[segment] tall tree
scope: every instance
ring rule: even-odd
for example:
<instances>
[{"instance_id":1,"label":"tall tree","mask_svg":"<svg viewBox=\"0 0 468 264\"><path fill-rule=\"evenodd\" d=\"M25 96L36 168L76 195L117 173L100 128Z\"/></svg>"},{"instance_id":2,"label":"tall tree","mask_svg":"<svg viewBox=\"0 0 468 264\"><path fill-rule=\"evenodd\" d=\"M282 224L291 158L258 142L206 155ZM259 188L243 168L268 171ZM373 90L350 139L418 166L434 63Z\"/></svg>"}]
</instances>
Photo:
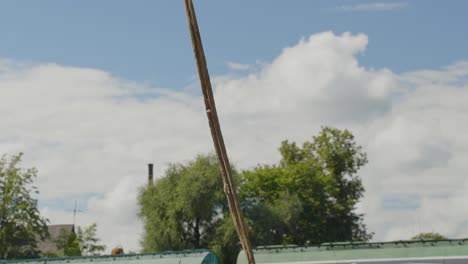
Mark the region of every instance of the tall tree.
<instances>
[{"instance_id":1,"label":"tall tree","mask_svg":"<svg viewBox=\"0 0 468 264\"><path fill-rule=\"evenodd\" d=\"M0 258L7 259L37 257L39 252L36 249L36 242L37 238L44 239L48 236L47 219L42 218L38 209L37 200L31 195L39 193L36 187L32 185L37 173L36 168L24 169L19 167L22 155L22 153L14 156L8 161L5 154L0 160Z\"/></svg>"},{"instance_id":2,"label":"tall tree","mask_svg":"<svg viewBox=\"0 0 468 264\"><path fill-rule=\"evenodd\" d=\"M78 226L77 233L77 240L79 241L79 245L80 249L82 255L87 256L89 256L96 255L105 250L105 245L100 244L100 240L97 236L97 225L98 224L94 223L89 226L83 228L79 227Z\"/></svg>"},{"instance_id":3,"label":"tall tree","mask_svg":"<svg viewBox=\"0 0 468 264\"><path fill-rule=\"evenodd\" d=\"M363 197L364 188L360 179L357 175L358 170L367 163L366 155L354 140L354 136L348 131L324 127L318 136L313 137L312 141L303 143L302 148L293 142L283 141L279 150L282 157L280 165L271 165L259 166L252 170L244 172L241 189L247 215L252 221L252 237L255 244L274 244L291 243L302 244L309 243L316 244L326 242L368 240L372 237L367 231L363 222L363 216L355 212L356 203Z\"/></svg>"},{"instance_id":4,"label":"tall tree","mask_svg":"<svg viewBox=\"0 0 468 264\"><path fill-rule=\"evenodd\" d=\"M221 224L223 215L227 207L226 201L222 191L222 182L216 157L212 155L199 155L196 159L185 164L173 164L167 170L164 177L157 180L155 185L151 184L141 189L139 196L139 215L145 222L145 232L142 242L143 251L175 250L197 248L207 248L216 233L216 228Z\"/></svg>"}]
</instances>

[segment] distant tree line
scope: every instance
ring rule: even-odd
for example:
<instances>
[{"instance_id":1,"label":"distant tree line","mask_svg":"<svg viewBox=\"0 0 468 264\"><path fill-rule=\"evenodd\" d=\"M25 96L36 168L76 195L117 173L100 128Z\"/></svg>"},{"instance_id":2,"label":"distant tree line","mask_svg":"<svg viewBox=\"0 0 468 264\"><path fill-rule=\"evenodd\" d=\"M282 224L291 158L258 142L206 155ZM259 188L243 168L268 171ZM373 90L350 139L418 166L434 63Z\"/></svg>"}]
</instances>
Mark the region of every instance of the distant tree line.
<instances>
[{"instance_id":1,"label":"distant tree line","mask_svg":"<svg viewBox=\"0 0 468 264\"><path fill-rule=\"evenodd\" d=\"M312 245L327 242L350 241L369 241L373 235L363 223L363 215L356 212L356 204L363 198L364 188L358 174L359 169L367 163L366 154L355 141L353 135L347 130L324 127L317 136L299 146L295 142L283 141L279 148L281 159L278 164L262 165L240 172L233 167L238 193L253 246L280 244ZM141 187L138 199L139 216L144 222L144 233L141 243L143 252L205 248L212 249L224 264L234 263L240 248L235 229L229 213L216 156L210 154L198 156L189 162L170 165L165 174L154 183ZM7 159L6 154L0 158L0 259L12 259L46 257L96 255L105 249L96 234L97 228L96 223L84 228L78 227L76 232L62 232L54 242L61 252L40 252L37 248L38 241L51 238L47 226L48 220L40 215L35 195L39 193L33 182L38 172L35 168L24 169L19 166L22 153ZM445 240L445 236L432 232L415 235L412 240ZM112 249L112 254L123 254L123 248Z\"/></svg>"},{"instance_id":2,"label":"distant tree line","mask_svg":"<svg viewBox=\"0 0 468 264\"><path fill-rule=\"evenodd\" d=\"M363 215L356 212L356 205L363 196L364 188L357 174L359 169L367 163L366 153L356 143L352 134L347 130L324 127L317 136L299 146L293 142L283 141L279 149L281 156L280 164L260 165L250 170L240 172L233 168L242 209L249 228L249 234L253 245L292 244L319 244L324 242L347 241L368 241L372 236L363 223ZM222 182L216 156L210 154L197 156L194 160L184 163L170 165L165 174L154 183L141 188L139 196L139 215L144 222L144 234L141 245L144 252L204 248L211 248L225 264L234 263L240 248L236 234L222 189Z\"/></svg>"}]
</instances>

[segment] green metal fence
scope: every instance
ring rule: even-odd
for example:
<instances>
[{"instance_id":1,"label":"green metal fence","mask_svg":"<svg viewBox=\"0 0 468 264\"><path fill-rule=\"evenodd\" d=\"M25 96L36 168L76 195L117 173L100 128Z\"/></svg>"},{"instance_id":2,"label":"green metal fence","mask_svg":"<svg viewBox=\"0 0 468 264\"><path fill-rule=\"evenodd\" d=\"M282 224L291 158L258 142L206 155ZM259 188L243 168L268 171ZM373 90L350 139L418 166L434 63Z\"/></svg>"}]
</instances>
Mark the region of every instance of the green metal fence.
<instances>
[{"instance_id":1,"label":"green metal fence","mask_svg":"<svg viewBox=\"0 0 468 264\"><path fill-rule=\"evenodd\" d=\"M419 263L432 263L436 264L440 263L453 264L468 264L468 239L457 239L455 240L433 241L404 241L367 243L363 242L353 243L326 243L319 246L314 246L310 247L293 245L271 246L259 247L253 251L257 264L281 264L290 263L311 264L334 263L338 264L347 263ZM244 252L240 252L237 260L237 264L247 264Z\"/></svg>"},{"instance_id":2,"label":"green metal fence","mask_svg":"<svg viewBox=\"0 0 468 264\"><path fill-rule=\"evenodd\" d=\"M86 264L84 263L91 264L219 264L215 254L208 250L187 250L185 251L169 251L145 254L134 254L118 255L104 256L82 257L47 258L37 259L26 259L18 260L0 261L0 264Z\"/></svg>"}]
</instances>

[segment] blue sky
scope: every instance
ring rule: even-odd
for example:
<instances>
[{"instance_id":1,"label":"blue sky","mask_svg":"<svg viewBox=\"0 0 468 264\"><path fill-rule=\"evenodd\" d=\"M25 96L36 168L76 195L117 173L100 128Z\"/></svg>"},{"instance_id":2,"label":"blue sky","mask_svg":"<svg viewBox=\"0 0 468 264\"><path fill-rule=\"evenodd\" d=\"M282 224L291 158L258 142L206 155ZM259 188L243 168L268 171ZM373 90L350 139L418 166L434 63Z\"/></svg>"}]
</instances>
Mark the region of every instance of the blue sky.
<instances>
[{"instance_id":1,"label":"blue sky","mask_svg":"<svg viewBox=\"0 0 468 264\"><path fill-rule=\"evenodd\" d=\"M390 10L349 10L349 7L372 3L360 1L310 1L306 0L284 1L220 1L209 0L195 2L211 74L219 75L228 72L227 62L254 64L258 61L269 61L279 54L284 47L296 44L299 39L318 32L331 30L338 34L348 31L367 34L370 40L368 47L359 62L366 67L378 68L387 67L396 72L400 72L425 68L437 68L468 57L468 33L466 27L468 19L465 12L468 8L467 1L378 1L395 7ZM153 86L180 89L187 85L196 73L186 23L183 1L142 1L120 1L116 0L88 1L55 0L33 1L14 0L0 2L0 56L14 60L37 63L54 63L84 67L98 68L129 80L147 81Z\"/></svg>"},{"instance_id":2,"label":"blue sky","mask_svg":"<svg viewBox=\"0 0 468 264\"><path fill-rule=\"evenodd\" d=\"M367 191L356 209L364 214L369 231L375 232L375 240L405 240L419 231L437 231L450 237L468 237L468 208L465 204L468 199L468 63L468 1L338 1L282 0L232 1L194 0L196 8L224 136L231 161L239 170L248 169L258 164L274 164L280 158L276 147L285 139L300 143L310 139L324 125L350 130L368 155L369 163L358 172ZM37 167L40 211L55 224L71 223L75 199L81 211L77 216L77 225L98 224L98 232L109 249L118 244L130 250L138 250L142 224L138 218L136 196L139 187L147 183L146 174L147 163L155 163L155 178L162 176L168 164L187 161L199 154L213 151L202 100L198 91L198 79L182 0L128 1L52 0L32 1L0 1L0 154L24 152L24 167Z\"/></svg>"}]
</instances>

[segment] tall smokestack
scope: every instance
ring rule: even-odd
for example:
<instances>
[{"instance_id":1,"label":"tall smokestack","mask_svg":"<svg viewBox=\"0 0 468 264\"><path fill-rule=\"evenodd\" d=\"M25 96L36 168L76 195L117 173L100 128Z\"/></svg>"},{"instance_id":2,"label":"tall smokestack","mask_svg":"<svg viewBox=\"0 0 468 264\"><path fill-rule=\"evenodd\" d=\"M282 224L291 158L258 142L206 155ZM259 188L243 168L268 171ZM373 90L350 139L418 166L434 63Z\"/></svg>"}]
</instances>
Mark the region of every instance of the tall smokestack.
<instances>
[{"instance_id":1,"label":"tall smokestack","mask_svg":"<svg viewBox=\"0 0 468 264\"><path fill-rule=\"evenodd\" d=\"M153 165L154 164L150 163L148 165L148 183L151 184L153 183Z\"/></svg>"}]
</instances>

